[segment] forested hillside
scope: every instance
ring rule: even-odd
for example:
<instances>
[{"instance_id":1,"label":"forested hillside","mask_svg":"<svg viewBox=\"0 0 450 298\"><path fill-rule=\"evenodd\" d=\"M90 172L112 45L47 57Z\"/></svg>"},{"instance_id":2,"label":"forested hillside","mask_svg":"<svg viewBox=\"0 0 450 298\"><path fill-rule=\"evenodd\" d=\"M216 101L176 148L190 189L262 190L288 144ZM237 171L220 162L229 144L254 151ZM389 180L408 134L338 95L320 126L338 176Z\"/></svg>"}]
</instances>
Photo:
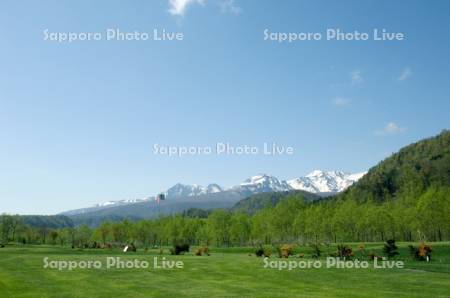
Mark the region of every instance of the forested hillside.
<instances>
[{"instance_id":1,"label":"forested hillside","mask_svg":"<svg viewBox=\"0 0 450 298\"><path fill-rule=\"evenodd\" d=\"M66 216L60 215L51 215L47 216L37 215L24 215L19 217L21 221L22 221L26 224L31 226L40 228L44 227L49 228L57 228L72 227L75 225L74 224L70 218Z\"/></svg>"},{"instance_id":2,"label":"forested hillside","mask_svg":"<svg viewBox=\"0 0 450 298\"><path fill-rule=\"evenodd\" d=\"M450 131L444 130L442 133L435 137L423 140L405 147L380 163L374 167L362 178L340 196L344 198L353 198L359 201L373 201L378 202L387 201L393 198L417 198L430 188L440 188L450 186Z\"/></svg>"},{"instance_id":3,"label":"forested hillside","mask_svg":"<svg viewBox=\"0 0 450 298\"><path fill-rule=\"evenodd\" d=\"M250 196L238 202L230 209L234 212L242 212L251 215L262 209L267 208L273 207L278 204L282 200L288 198L296 198L300 200L308 202L320 199L321 197L315 194L303 191L291 191L287 192L274 192L262 193Z\"/></svg>"}]
</instances>

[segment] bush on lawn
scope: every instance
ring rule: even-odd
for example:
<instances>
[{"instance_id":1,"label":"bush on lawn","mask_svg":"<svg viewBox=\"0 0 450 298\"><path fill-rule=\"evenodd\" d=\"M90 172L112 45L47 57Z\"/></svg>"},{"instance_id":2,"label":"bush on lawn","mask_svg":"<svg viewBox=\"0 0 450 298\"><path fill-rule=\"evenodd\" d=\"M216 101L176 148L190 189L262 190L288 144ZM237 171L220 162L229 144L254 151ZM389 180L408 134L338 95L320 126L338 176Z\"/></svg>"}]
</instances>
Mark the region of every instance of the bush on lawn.
<instances>
[{"instance_id":1,"label":"bush on lawn","mask_svg":"<svg viewBox=\"0 0 450 298\"><path fill-rule=\"evenodd\" d=\"M432 246L427 244L426 243L422 241L417 248L411 245L409 247L411 255L417 260L422 261L430 261L431 259Z\"/></svg>"},{"instance_id":2,"label":"bush on lawn","mask_svg":"<svg viewBox=\"0 0 450 298\"><path fill-rule=\"evenodd\" d=\"M264 246L260 245L255 251L255 255L258 257L270 257L272 253L272 247L270 246Z\"/></svg>"},{"instance_id":3,"label":"bush on lawn","mask_svg":"<svg viewBox=\"0 0 450 298\"><path fill-rule=\"evenodd\" d=\"M209 252L209 248L206 246L204 247L200 247L196 249L195 254L197 256L201 256L205 254L205 255L210 256Z\"/></svg>"},{"instance_id":4,"label":"bush on lawn","mask_svg":"<svg viewBox=\"0 0 450 298\"><path fill-rule=\"evenodd\" d=\"M394 257L399 254L397 250L398 248L395 243L395 241L394 239L390 239L389 241L388 239L384 245L383 251L385 255L387 255L388 258L390 258Z\"/></svg>"},{"instance_id":5,"label":"bush on lawn","mask_svg":"<svg viewBox=\"0 0 450 298\"><path fill-rule=\"evenodd\" d=\"M312 250L313 248L313 252L312 257L315 258L319 258L321 255L320 243L313 243L312 245L311 243Z\"/></svg>"},{"instance_id":6,"label":"bush on lawn","mask_svg":"<svg viewBox=\"0 0 450 298\"><path fill-rule=\"evenodd\" d=\"M369 259L374 260L375 258L378 259L382 259L382 257L375 254L374 252L370 251L368 254Z\"/></svg>"},{"instance_id":7,"label":"bush on lawn","mask_svg":"<svg viewBox=\"0 0 450 298\"><path fill-rule=\"evenodd\" d=\"M344 258L344 259L353 257L354 255L352 248L346 245L342 244L343 245L338 245L337 250L337 251L335 254L335 256L339 257Z\"/></svg>"},{"instance_id":8,"label":"bush on lawn","mask_svg":"<svg viewBox=\"0 0 450 298\"><path fill-rule=\"evenodd\" d=\"M261 245L260 247L258 247L255 251L255 255L258 257L262 257L264 253L264 251Z\"/></svg>"},{"instance_id":9,"label":"bush on lawn","mask_svg":"<svg viewBox=\"0 0 450 298\"><path fill-rule=\"evenodd\" d=\"M281 258L288 258L288 257L293 255L294 250L295 246L292 244L284 244L284 245L277 247L278 255Z\"/></svg>"},{"instance_id":10,"label":"bush on lawn","mask_svg":"<svg viewBox=\"0 0 450 298\"><path fill-rule=\"evenodd\" d=\"M175 244L173 248L170 249L170 253L173 255L178 255L186 253L184 252L189 252L189 248L190 248L189 244L185 244L186 243L182 244Z\"/></svg>"},{"instance_id":11,"label":"bush on lawn","mask_svg":"<svg viewBox=\"0 0 450 298\"><path fill-rule=\"evenodd\" d=\"M264 257L270 257L272 253L272 247L270 246L263 246L263 253Z\"/></svg>"}]
</instances>

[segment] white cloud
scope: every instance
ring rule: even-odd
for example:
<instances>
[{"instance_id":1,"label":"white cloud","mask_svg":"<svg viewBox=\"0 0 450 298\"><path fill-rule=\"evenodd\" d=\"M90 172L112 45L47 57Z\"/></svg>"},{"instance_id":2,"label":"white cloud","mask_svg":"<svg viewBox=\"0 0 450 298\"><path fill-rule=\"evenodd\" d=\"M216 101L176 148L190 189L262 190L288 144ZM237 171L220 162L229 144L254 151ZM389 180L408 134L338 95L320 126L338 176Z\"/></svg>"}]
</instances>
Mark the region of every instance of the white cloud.
<instances>
[{"instance_id":1,"label":"white cloud","mask_svg":"<svg viewBox=\"0 0 450 298\"><path fill-rule=\"evenodd\" d=\"M337 97L332 100L332 101L335 106L342 107L348 105L350 102L351 101L347 98L341 97Z\"/></svg>"},{"instance_id":2,"label":"white cloud","mask_svg":"<svg viewBox=\"0 0 450 298\"><path fill-rule=\"evenodd\" d=\"M360 83L364 81L361 75L361 71L359 70L355 70L350 73L350 74L353 85L354 84Z\"/></svg>"},{"instance_id":3,"label":"white cloud","mask_svg":"<svg viewBox=\"0 0 450 298\"><path fill-rule=\"evenodd\" d=\"M408 79L408 78L412 76L412 70L408 67L406 67L402 72L400 76L398 78L399 81L404 81Z\"/></svg>"},{"instance_id":4,"label":"white cloud","mask_svg":"<svg viewBox=\"0 0 450 298\"><path fill-rule=\"evenodd\" d=\"M235 0L222 0L220 3L220 8L222 13L231 13L237 15L242 13L242 11L241 7L240 7L235 4Z\"/></svg>"},{"instance_id":5,"label":"white cloud","mask_svg":"<svg viewBox=\"0 0 450 298\"><path fill-rule=\"evenodd\" d=\"M375 135L382 136L390 135L394 135L402 133L406 131L406 128L404 127L400 127L399 125L394 122L390 122L381 130L375 131Z\"/></svg>"},{"instance_id":6,"label":"white cloud","mask_svg":"<svg viewBox=\"0 0 450 298\"><path fill-rule=\"evenodd\" d=\"M198 4L203 5L205 4L205 0L169 0L169 13L173 15L182 16L183 16L188 6L192 4Z\"/></svg>"}]
</instances>

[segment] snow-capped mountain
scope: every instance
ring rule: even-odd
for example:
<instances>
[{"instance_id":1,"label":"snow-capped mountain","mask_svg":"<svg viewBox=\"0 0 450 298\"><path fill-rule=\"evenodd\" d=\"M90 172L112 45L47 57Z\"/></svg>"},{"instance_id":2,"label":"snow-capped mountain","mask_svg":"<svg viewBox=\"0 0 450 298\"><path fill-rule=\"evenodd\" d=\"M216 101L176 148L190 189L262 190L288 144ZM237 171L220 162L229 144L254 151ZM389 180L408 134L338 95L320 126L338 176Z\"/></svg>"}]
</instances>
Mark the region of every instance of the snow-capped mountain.
<instances>
[{"instance_id":1,"label":"snow-capped mountain","mask_svg":"<svg viewBox=\"0 0 450 298\"><path fill-rule=\"evenodd\" d=\"M323 193L335 193L343 191L366 174L366 172L353 174L350 174L339 171L327 171L315 170L306 176L292 179L287 181L278 179L276 177L264 174L260 174L247 179L238 185L226 189L216 184L210 184L205 187L197 184L189 185L178 183L168 189L164 192L167 199L176 198L184 198L201 196L225 192L232 192L242 197L263 192L277 192L295 190L303 190L309 192L318 194ZM101 209L123 205L131 204L154 200L154 196L137 199L128 199L117 201L108 201L86 209L73 210L73 212L82 213L89 209Z\"/></svg>"},{"instance_id":2,"label":"snow-capped mountain","mask_svg":"<svg viewBox=\"0 0 450 298\"><path fill-rule=\"evenodd\" d=\"M73 215L80 214L106 209L112 207L122 206L132 204L145 202L154 200L154 197L143 197L145 198L135 199L127 199L112 201L113 200L103 202L90 207L71 210L65 212L59 213L61 214L69 216Z\"/></svg>"},{"instance_id":3,"label":"snow-capped mountain","mask_svg":"<svg viewBox=\"0 0 450 298\"><path fill-rule=\"evenodd\" d=\"M187 185L179 183L177 183L177 184L170 188L165 192L167 198L182 197L191 197L205 194L209 194L213 193L222 192L223 190L219 185L215 184L209 184L209 185L205 187L199 185L193 184L195 185Z\"/></svg>"},{"instance_id":4,"label":"snow-capped mountain","mask_svg":"<svg viewBox=\"0 0 450 298\"><path fill-rule=\"evenodd\" d=\"M206 188L206 193L216 193L221 192L223 191L222 187L221 187L217 184L209 184Z\"/></svg>"},{"instance_id":5,"label":"snow-capped mountain","mask_svg":"<svg viewBox=\"0 0 450 298\"><path fill-rule=\"evenodd\" d=\"M262 192L275 192L286 191L291 190L291 188L286 181L279 181L276 177L263 174L258 175L254 176L247 179L239 185L230 188L235 191L247 194L259 193Z\"/></svg>"},{"instance_id":6,"label":"snow-capped mountain","mask_svg":"<svg viewBox=\"0 0 450 298\"><path fill-rule=\"evenodd\" d=\"M298 190L303 190L308 192L315 193L319 192L318 188L316 187L312 181L311 181L306 177L298 177L300 178L296 178L287 181L288 185L293 189Z\"/></svg>"},{"instance_id":7,"label":"snow-capped mountain","mask_svg":"<svg viewBox=\"0 0 450 298\"><path fill-rule=\"evenodd\" d=\"M97 207L104 207L114 205L121 205L137 203L148 201L154 199L150 197L144 197L146 198L136 199L127 199L116 201L108 201L94 205Z\"/></svg>"},{"instance_id":8,"label":"snow-capped mountain","mask_svg":"<svg viewBox=\"0 0 450 298\"><path fill-rule=\"evenodd\" d=\"M335 193L340 192L344 190L354 183L367 173L366 172L353 174L350 174L339 171L325 171L315 170L306 176L293 179L286 182L293 189L298 190L302 190L314 193Z\"/></svg>"},{"instance_id":9,"label":"snow-capped mountain","mask_svg":"<svg viewBox=\"0 0 450 298\"><path fill-rule=\"evenodd\" d=\"M280 180L275 177L264 174L257 175L247 179L239 185L232 188L234 190L248 194L263 192L276 192L294 190L302 190L314 193L337 193L343 191L363 176L366 172L354 174L350 174L339 171L325 171L315 170L306 176L293 179L288 181Z\"/></svg>"}]
</instances>

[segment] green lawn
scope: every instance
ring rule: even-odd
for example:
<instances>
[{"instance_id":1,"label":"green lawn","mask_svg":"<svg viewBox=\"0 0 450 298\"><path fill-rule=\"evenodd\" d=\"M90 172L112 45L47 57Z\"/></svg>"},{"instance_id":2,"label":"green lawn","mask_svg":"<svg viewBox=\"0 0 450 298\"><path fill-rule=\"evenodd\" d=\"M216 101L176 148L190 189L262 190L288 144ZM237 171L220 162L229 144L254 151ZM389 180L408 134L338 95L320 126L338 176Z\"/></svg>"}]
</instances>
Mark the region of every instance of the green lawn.
<instances>
[{"instance_id":1,"label":"green lawn","mask_svg":"<svg viewBox=\"0 0 450 298\"><path fill-rule=\"evenodd\" d=\"M211 249L211 256L198 257L191 254L180 256L163 255L169 260L180 260L184 262L184 269L105 269L77 269L72 271L42 268L46 256L51 260L99 260L103 261L109 256L119 256L123 259L133 259L148 260L153 266L153 257L157 256L161 258L155 251L145 253L141 250L136 253L126 254L119 251L97 250L79 250L67 248L43 246L10 246L0 249L0 297L175 297L189 296L196 297L330 297L450 297L450 243L433 244L433 260L429 263L412 261L405 244L401 244L401 256L397 259L405 261L405 269L295 269L291 271L263 268L263 259L248 255L249 249ZM383 244L373 244L365 248L379 253ZM305 260L309 259L309 251L305 248ZM270 260L280 260L273 256ZM335 249L331 246L329 252ZM291 258L298 261L303 259Z\"/></svg>"}]
</instances>

